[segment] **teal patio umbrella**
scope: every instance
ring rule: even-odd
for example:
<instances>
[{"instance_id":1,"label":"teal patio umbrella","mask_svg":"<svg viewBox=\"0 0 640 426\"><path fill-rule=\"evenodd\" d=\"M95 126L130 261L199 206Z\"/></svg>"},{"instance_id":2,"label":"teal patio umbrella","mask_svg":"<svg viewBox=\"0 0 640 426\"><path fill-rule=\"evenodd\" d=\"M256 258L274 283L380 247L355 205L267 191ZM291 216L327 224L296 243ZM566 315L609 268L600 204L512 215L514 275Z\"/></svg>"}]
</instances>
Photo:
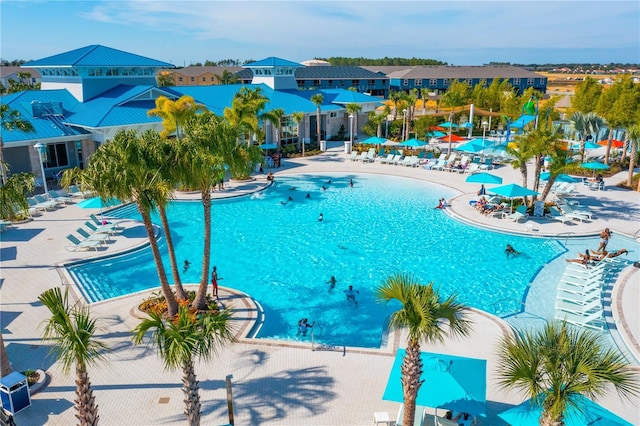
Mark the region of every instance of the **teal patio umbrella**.
<instances>
[{"instance_id":1,"label":"teal patio umbrella","mask_svg":"<svg viewBox=\"0 0 640 426\"><path fill-rule=\"evenodd\" d=\"M510 184L501 186L490 189L489 191L507 198L515 198L536 195L539 193L532 190L521 186L516 184Z\"/></svg>"},{"instance_id":2,"label":"teal patio umbrella","mask_svg":"<svg viewBox=\"0 0 640 426\"><path fill-rule=\"evenodd\" d=\"M448 129L455 129L459 127L457 124L450 122L446 122L441 124L440 124L437 126L442 127Z\"/></svg>"},{"instance_id":3,"label":"teal patio umbrella","mask_svg":"<svg viewBox=\"0 0 640 426\"><path fill-rule=\"evenodd\" d=\"M589 425L598 426L632 426L632 424L621 418L598 404L583 396L578 395L573 398L576 405L568 405L565 413L564 420L565 426L585 426ZM497 415L509 424L521 426L538 426L540 417L542 413L542 401L538 398L534 399L530 399L517 406L503 412Z\"/></svg>"},{"instance_id":4,"label":"teal patio umbrella","mask_svg":"<svg viewBox=\"0 0 640 426\"><path fill-rule=\"evenodd\" d=\"M381 138L376 136L372 136L366 139L361 142L362 144L379 145L380 145L387 141L387 139L385 138Z\"/></svg>"},{"instance_id":5,"label":"teal patio umbrella","mask_svg":"<svg viewBox=\"0 0 640 426\"><path fill-rule=\"evenodd\" d=\"M583 163L579 166L586 169L597 170L607 170L611 167L603 163L597 162L586 162L588 163Z\"/></svg>"},{"instance_id":6,"label":"teal patio umbrella","mask_svg":"<svg viewBox=\"0 0 640 426\"><path fill-rule=\"evenodd\" d=\"M416 401L417 405L468 413L474 415L486 416L486 360L462 357L450 355L422 352L420 356L423 364L423 371L420 379L425 381L418 391ZM401 367L405 353L405 349L398 349L382 399L404 403L404 397L401 380Z\"/></svg>"},{"instance_id":7,"label":"teal patio umbrella","mask_svg":"<svg viewBox=\"0 0 640 426\"><path fill-rule=\"evenodd\" d=\"M467 143L461 145L455 148L454 149L454 150L471 153L478 153L484 150L485 149L483 146L475 144L471 142L467 142Z\"/></svg>"},{"instance_id":8,"label":"teal patio umbrella","mask_svg":"<svg viewBox=\"0 0 640 426\"><path fill-rule=\"evenodd\" d=\"M602 148L602 146L592 142L588 141L584 144L585 151L586 150L590 150L595 149ZM574 150L578 150L581 149L580 144L581 143L575 143L570 145L570 149Z\"/></svg>"},{"instance_id":9,"label":"teal patio umbrella","mask_svg":"<svg viewBox=\"0 0 640 426\"><path fill-rule=\"evenodd\" d=\"M556 182L573 183L579 182L578 181L578 180L566 174L558 174L555 179ZM550 176L550 172L544 172L540 174L540 180L544 181L548 181Z\"/></svg>"},{"instance_id":10,"label":"teal patio umbrella","mask_svg":"<svg viewBox=\"0 0 640 426\"><path fill-rule=\"evenodd\" d=\"M265 144L261 144L260 147L263 150L277 149L277 145L269 143L263 143Z\"/></svg>"},{"instance_id":11,"label":"teal patio umbrella","mask_svg":"<svg viewBox=\"0 0 640 426\"><path fill-rule=\"evenodd\" d=\"M466 178L465 182L473 183L490 184L502 184L503 180L501 177L485 172L477 173L471 175Z\"/></svg>"},{"instance_id":12,"label":"teal patio umbrella","mask_svg":"<svg viewBox=\"0 0 640 426\"><path fill-rule=\"evenodd\" d=\"M423 147L428 144L427 143L414 138L401 142L399 145L400 146L411 148L419 148Z\"/></svg>"},{"instance_id":13,"label":"teal patio umbrella","mask_svg":"<svg viewBox=\"0 0 640 426\"><path fill-rule=\"evenodd\" d=\"M435 131L430 131L425 134L429 137L436 138L437 138L445 136L447 134L437 130L433 130Z\"/></svg>"}]
</instances>

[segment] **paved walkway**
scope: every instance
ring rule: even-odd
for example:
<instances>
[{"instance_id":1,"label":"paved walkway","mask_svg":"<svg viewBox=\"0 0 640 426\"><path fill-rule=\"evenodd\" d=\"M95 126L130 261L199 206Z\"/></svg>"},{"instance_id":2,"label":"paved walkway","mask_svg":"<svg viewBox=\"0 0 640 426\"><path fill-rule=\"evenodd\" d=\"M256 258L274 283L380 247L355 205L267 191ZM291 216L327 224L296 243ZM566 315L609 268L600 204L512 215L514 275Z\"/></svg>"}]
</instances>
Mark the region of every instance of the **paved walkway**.
<instances>
[{"instance_id":1,"label":"paved walkway","mask_svg":"<svg viewBox=\"0 0 640 426\"><path fill-rule=\"evenodd\" d=\"M387 347L377 350L347 348L343 350L312 350L308 344L289 345L279 341L255 340L245 338L259 312L251 299L230 289L221 288L221 299L236 311L239 342L226 348L214 360L196 365L203 403L203 424L215 425L228 423L225 384L225 376L232 374L236 425L323 425L334 424L371 425L373 411L387 411L395 419L399 404L381 400L395 350L407 340L402 333L391 334ZM65 237L88 219L88 214L99 210L68 206L44 214L0 234L2 267L0 279L2 332L14 369L40 368L49 372L50 384L33 398L33 406L15 416L19 425L66 425L75 423L73 406L74 392L73 374L67 377L47 353L50 348L41 341L41 324L49 312L36 299L47 288L71 283L59 265L126 250L146 242L145 233L140 223L129 221L123 223L124 230L102 249L95 252L71 252L63 249L68 243ZM103 425L147 425L184 423L180 371L166 371L152 348L132 345L129 332L138 324L135 305L152 291L93 304L91 310L100 319L101 337L111 348L109 362L89 369ZM608 191L594 193L579 187L581 202L590 205L597 215L593 221L573 226L544 220L516 224L480 215L468 206L468 200L478 189L477 185L465 183L463 175L404 167L350 162L338 147L318 156L287 160L282 168L275 170L276 175L300 172L326 174L347 172L391 174L430 181L453 189L459 194L451 200L450 214L477 225L533 235L595 235L607 226L617 233L634 237L640 222L639 194L613 188L616 178L607 179ZM509 329L504 321L475 310L471 315L476 325L468 338L439 345L423 345L424 350L488 359L488 416L481 424L502 425L496 414L521 400L521 396L500 391L496 384L495 345ZM640 317L637 306L640 283L638 269L628 268L621 275L612 295L611 309L622 338L633 353L640 357ZM600 403L635 424L640 424L639 402L625 403L612 392ZM250 182L230 182L224 191L213 191L213 197L241 195L265 188L268 184L263 175ZM519 173L507 166L491 172L504 177L506 183L520 181ZM198 198L199 194L179 193L178 198Z\"/></svg>"}]
</instances>

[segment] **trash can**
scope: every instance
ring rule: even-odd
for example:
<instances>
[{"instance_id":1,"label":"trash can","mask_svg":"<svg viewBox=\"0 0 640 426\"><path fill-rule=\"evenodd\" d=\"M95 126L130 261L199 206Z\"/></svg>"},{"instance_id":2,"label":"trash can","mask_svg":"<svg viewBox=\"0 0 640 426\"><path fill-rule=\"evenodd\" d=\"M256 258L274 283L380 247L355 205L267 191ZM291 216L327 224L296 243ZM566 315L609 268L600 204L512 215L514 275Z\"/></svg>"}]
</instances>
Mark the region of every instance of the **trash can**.
<instances>
[{"instance_id":1,"label":"trash can","mask_svg":"<svg viewBox=\"0 0 640 426\"><path fill-rule=\"evenodd\" d=\"M320 151L325 152L326 150L326 140L321 140L320 143Z\"/></svg>"},{"instance_id":2,"label":"trash can","mask_svg":"<svg viewBox=\"0 0 640 426\"><path fill-rule=\"evenodd\" d=\"M31 405L27 377L19 372L13 372L0 379L0 396L3 408L8 412L12 414L15 414Z\"/></svg>"},{"instance_id":3,"label":"trash can","mask_svg":"<svg viewBox=\"0 0 640 426\"><path fill-rule=\"evenodd\" d=\"M350 141L346 141L344 142L345 146L345 152L346 154L350 154L352 151L352 142Z\"/></svg>"}]
</instances>

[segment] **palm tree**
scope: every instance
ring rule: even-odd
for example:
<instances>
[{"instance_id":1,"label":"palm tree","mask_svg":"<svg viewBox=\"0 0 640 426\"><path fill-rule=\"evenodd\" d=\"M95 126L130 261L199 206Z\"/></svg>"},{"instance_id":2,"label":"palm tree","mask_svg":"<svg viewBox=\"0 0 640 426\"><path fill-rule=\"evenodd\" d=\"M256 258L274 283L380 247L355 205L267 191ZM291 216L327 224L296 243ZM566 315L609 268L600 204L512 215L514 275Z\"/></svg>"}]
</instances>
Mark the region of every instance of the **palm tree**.
<instances>
[{"instance_id":1,"label":"palm tree","mask_svg":"<svg viewBox=\"0 0 640 426\"><path fill-rule=\"evenodd\" d=\"M16 110L12 110L7 104L1 103L0 106L0 167L3 186L7 181L7 166L4 160L4 145L2 135L2 131L8 131L19 130L25 132L33 132L34 128L30 122L21 118L20 112Z\"/></svg>"},{"instance_id":2,"label":"palm tree","mask_svg":"<svg viewBox=\"0 0 640 426\"><path fill-rule=\"evenodd\" d=\"M199 384L194 369L194 359L209 360L226 344L235 340L229 324L230 314L226 309L216 313L195 314L189 311L187 307L182 306L179 310L177 316L170 320L165 320L155 313L150 313L150 319L144 319L133 331L133 340L136 345L142 343L147 332L151 331L150 342L155 346L167 369L171 370L182 369L183 374L182 378L186 418L190 426L196 426L200 424L201 414L201 405L199 391Z\"/></svg>"},{"instance_id":3,"label":"palm tree","mask_svg":"<svg viewBox=\"0 0 640 426\"><path fill-rule=\"evenodd\" d=\"M228 70L223 70L222 74L221 75L215 74L214 77L216 84L221 85L225 85L236 84L240 82L240 80L238 76Z\"/></svg>"},{"instance_id":4,"label":"palm tree","mask_svg":"<svg viewBox=\"0 0 640 426\"><path fill-rule=\"evenodd\" d=\"M627 136L631 142L631 151L629 160L630 160L628 172L627 183L627 187L631 188L633 177L633 173L636 160L638 153L638 144L640 140L640 124L635 124L633 127L629 128Z\"/></svg>"},{"instance_id":5,"label":"palm tree","mask_svg":"<svg viewBox=\"0 0 640 426\"><path fill-rule=\"evenodd\" d=\"M423 89L420 89L420 98L422 101L422 114L425 115L426 113L426 104L428 100L429 90L425 88L421 88Z\"/></svg>"},{"instance_id":6,"label":"palm tree","mask_svg":"<svg viewBox=\"0 0 640 426\"><path fill-rule=\"evenodd\" d=\"M297 128L298 142L301 146L302 155L304 158L305 154L305 144L301 134L301 124L304 118L305 114L302 112L295 112L291 114L293 118L297 124Z\"/></svg>"},{"instance_id":7,"label":"palm tree","mask_svg":"<svg viewBox=\"0 0 640 426\"><path fill-rule=\"evenodd\" d=\"M156 107L148 111L146 115L160 117L162 120L163 130L161 136L166 137L175 132L177 140L180 140L182 135L182 126L188 119L200 112L205 108L201 105L196 103L193 97L185 95L174 101L164 96L158 97L155 102Z\"/></svg>"},{"instance_id":8,"label":"palm tree","mask_svg":"<svg viewBox=\"0 0 640 426\"><path fill-rule=\"evenodd\" d=\"M551 159L549 166L549 177L541 195L540 195L539 199L543 201L547 198L558 176L575 166L571 163L572 157L569 152L561 146L560 146L562 142L558 141L552 144L547 152Z\"/></svg>"},{"instance_id":9,"label":"palm tree","mask_svg":"<svg viewBox=\"0 0 640 426\"><path fill-rule=\"evenodd\" d=\"M522 391L527 398L532 398L542 407L542 414L539 421L541 426L564 425L564 415L569 407L580 408L575 401L578 395L593 398L604 396L608 391L608 385L613 385L621 396L628 398L639 393L636 376L622 355L617 350L606 347L603 338L596 332L572 327L563 322L549 322L542 329L514 333L504 338L500 345L498 366L499 384L502 388Z\"/></svg>"},{"instance_id":10,"label":"palm tree","mask_svg":"<svg viewBox=\"0 0 640 426\"><path fill-rule=\"evenodd\" d=\"M154 159L152 151L143 143L137 133L133 130L120 130L111 142L103 145L93 155L90 163L83 173L84 179L95 192L104 199L115 198L122 200L133 200L140 212L149 241L162 291L168 306L168 315L173 317L177 312L177 301L169 285L158 245L154 226L151 219L151 214L159 204L166 204L168 200L167 196L171 189L166 181L162 179L162 175L157 169L157 163Z\"/></svg>"},{"instance_id":11,"label":"palm tree","mask_svg":"<svg viewBox=\"0 0 640 426\"><path fill-rule=\"evenodd\" d=\"M354 138L357 138L358 130L358 112L362 111L362 106L356 103L350 103L346 105L346 109L347 113L352 114L354 117L353 129L354 131Z\"/></svg>"},{"instance_id":12,"label":"palm tree","mask_svg":"<svg viewBox=\"0 0 640 426\"><path fill-rule=\"evenodd\" d=\"M389 98L392 102L394 107L393 110L393 120L394 122L397 118L398 106L399 102L403 99L404 93L405 92L399 91L390 91L389 96Z\"/></svg>"},{"instance_id":13,"label":"palm tree","mask_svg":"<svg viewBox=\"0 0 640 426\"><path fill-rule=\"evenodd\" d=\"M322 93L317 93L310 98L311 102L313 102L316 106L316 127L317 141L319 145L321 138L321 106L324 100Z\"/></svg>"},{"instance_id":14,"label":"palm tree","mask_svg":"<svg viewBox=\"0 0 640 426\"><path fill-rule=\"evenodd\" d=\"M376 292L379 300L385 302L396 300L402 304L402 308L392 314L389 323L389 328L408 328L408 339L406 351L401 370L404 399L404 417L403 424L413 424L416 407L416 398L422 382L420 378L423 372L420 354L420 341L439 342L444 341L445 335L449 334L455 337L467 335L471 328L471 322L464 317L467 309L464 305L458 303L454 295L442 300L438 290L433 288L433 282L425 286L418 283L412 276L405 274L397 274L386 279Z\"/></svg>"},{"instance_id":15,"label":"palm tree","mask_svg":"<svg viewBox=\"0 0 640 426\"><path fill-rule=\"evenodd\" d=\"M252 142L252 134L260 135L260 128L259 117L270 99L264 95L261 88L250 89L246 87L242 87L234 96L231 107L224 108L224 117L228 120L230 124L241 129L246 141L248 147ZM258 136L259 140L262 137Z\"/></svg>"},{"instance_id":16,"label":"palm tree","mask_svg":"<svg viewBox=\"0 0 640 426\"><path fill-rule=\"evenodd\" d=\"M52 350L57 359L61 361L64 372L68 374L71 366L75 365L76 373L76 391L75 408L80 426L97 425L99 420L98 409L89 378L87 367L105 359L104 353L107 348L104 344L94 338L97 329L95 319L91 318L89 308L78 303L71 305L68 298L68 289L62 294L60 288L52 288L41 294L38 299L50 311L52 316L46 323L43 336L44 340L51 339L54 343Z\"/></svg>"},{"instance_id":17,"label":"palm tree","mask_svg":"<svg viewBox=\"0 0 640 426\"><path fill-rule=\"evenodd\" d=\"M281 147L281 136L282 120L285 116L285 112L283 108L278 108L267 112L262 115L262 117L268 120L271 124L276 126L276 132L277 152L280 153Z\"/></svg>"},{"instance_id":18,"label":"palm tree","mask_svg":"<svg viewBox=\"0 0 640 426\"><path fill-rule=\"evenodd\" d=\"M529 147L530 142L535 142L535 135L529 136L533 134L529 133L524 135L518 135L514 137L515 147L507 146L506 151L513 159L511 162L512 168L520 170L522 177L522 186L527 187L528 175L527 162L531 159L533 155L530 150ZM526 202L526 197L525 198L525 204Z\"/></svg>"},{"instance_id":19,"label":"palm tree","mask_svg":"<svg viewBox=\"0 0 640 426\"><path fill-rule=\"evenodd\" d=\"M35 182L35 176L31 173L17 173L8 178L5 184L0 186L0 217L8 220L23 219L29 217L28 211L29 207L27 200L27 194L34 190Z\"/></svg>"},{"instance_id":20,"label":"palm tree","mask_svg":"<svg viewBox=\"0 0 640 426\"><path fill-rule=\"evenodd\" d=\"M156 82L159 88L160 87L168 87L175 86L175 82L170 72L164 71L160 71L156 76Z\"/></svg>"}]
</instances>

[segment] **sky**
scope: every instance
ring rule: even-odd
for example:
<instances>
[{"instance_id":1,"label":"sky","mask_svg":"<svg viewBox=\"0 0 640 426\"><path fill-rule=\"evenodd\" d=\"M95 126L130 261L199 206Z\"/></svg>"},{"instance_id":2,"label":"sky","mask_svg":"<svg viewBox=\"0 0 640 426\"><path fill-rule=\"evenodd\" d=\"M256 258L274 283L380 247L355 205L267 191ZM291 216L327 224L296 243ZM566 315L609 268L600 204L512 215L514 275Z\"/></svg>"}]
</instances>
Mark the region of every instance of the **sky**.
<instances>
[{"instance_id":1,"label":"sky","mask_svg":"<svg viewBox=\"0 0 640 426\"><path fill-rule=\"evenodd\" d=\"M636 0L622 1L529 1L513 0L491 1L332 1L236 1L87 0L81 1L47 0L0 0L0 58L34 60L93 44L99 44L182 66L207 60L237 59L243 62L274 56L298 62L319 57L412 57L438 60L453 65L480 65L492 62L507 62L519 64L572 63L621 63L640 64L640 2Z\"/></svg>"}]
</instances>

